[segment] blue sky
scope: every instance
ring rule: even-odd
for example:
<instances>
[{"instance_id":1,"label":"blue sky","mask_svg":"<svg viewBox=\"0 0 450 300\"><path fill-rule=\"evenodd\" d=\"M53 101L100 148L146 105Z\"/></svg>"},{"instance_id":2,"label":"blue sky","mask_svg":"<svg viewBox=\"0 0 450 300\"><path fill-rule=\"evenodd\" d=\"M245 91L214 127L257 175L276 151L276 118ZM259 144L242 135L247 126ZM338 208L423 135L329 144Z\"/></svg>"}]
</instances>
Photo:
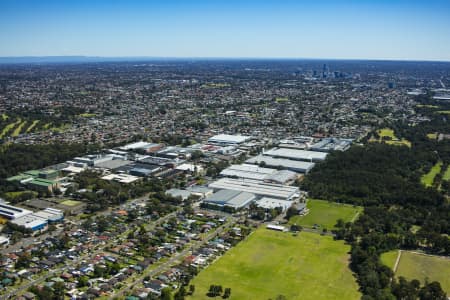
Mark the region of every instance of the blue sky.
<instances>
[{"instance_id":1,"label":"blue sky","mask_svg":"<svg viewBox=\"0 0 450 300\"><path fill-rule=\"evenodd\" d=\"M127 0L78 0L74 1L60 0L0 0L0 56L37 56L60 55L116 56L203 57L241 57L391 59L450 60L450 0L424 0L420 1L386 0L310 0L285 1L243 0L183 0L147 1Z\"/></svg>"}]
</instances>

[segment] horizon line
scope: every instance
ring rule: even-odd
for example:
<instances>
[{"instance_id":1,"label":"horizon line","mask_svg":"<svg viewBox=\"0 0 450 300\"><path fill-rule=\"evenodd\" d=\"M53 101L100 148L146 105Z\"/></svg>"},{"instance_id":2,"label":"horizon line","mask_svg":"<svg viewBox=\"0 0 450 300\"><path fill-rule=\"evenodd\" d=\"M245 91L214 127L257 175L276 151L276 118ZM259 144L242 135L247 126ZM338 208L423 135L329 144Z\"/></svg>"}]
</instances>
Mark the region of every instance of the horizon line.
<instances>
[{"instance_id":1,"label":"horizon line","mask_svg":"<svg viewBox=\"0 0 450 300\"><path fill-rule=\"evenodd\" d=\"M134 59L132 60L141 59L155 59L160 60L164 59L185 60L193 59L194 60L329 60L352 61L381 61L404 62L436 62L449 63L450 59L429 59L407 58L343 58L321 57L280 57L272 56L274 57L266 56L268 57L260 56L262 57L254 56L244 56L240 57L236 56L166 56L109 56L87 55L23 55L21 56L0 56L0 60L11 59L11 60L18 59L40 59L57 58L61 59L66 58L93 59L117 59L121 60Z\"/></svg>"}]
</instances>

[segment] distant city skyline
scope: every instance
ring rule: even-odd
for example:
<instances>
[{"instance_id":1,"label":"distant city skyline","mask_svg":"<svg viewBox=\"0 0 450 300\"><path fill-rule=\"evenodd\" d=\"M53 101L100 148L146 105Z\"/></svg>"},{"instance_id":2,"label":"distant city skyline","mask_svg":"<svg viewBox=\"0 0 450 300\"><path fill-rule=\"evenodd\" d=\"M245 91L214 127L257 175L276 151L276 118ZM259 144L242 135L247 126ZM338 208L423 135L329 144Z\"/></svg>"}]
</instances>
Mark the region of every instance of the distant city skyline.
<instances>
[{"instance_id":1,"label":"distant city skyline","mask_svg":"<svg viewBox=\"0 0 450 300\"><path fill-rule=\"evenodd\" d=\"M50 0L34 1L26 0L1 0L0 7L0 57L45 56L147 57L215 58L348 59L427 60L450 61L450 1L444 0L416 1L395 0L361 1L352 0L330 1L264 1L248 0L208 1L204 0L184 1L179 0L153 1L119 0L115 1L97 0L62 1Z\"/></svg>"}]
</instances>

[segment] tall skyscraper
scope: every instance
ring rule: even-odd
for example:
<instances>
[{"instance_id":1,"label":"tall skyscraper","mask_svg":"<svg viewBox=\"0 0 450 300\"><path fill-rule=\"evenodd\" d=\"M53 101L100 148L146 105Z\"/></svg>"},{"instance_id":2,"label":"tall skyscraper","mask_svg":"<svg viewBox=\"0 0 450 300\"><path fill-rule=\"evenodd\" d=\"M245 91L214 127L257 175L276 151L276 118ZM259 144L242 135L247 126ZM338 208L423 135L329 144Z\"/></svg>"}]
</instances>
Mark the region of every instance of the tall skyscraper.
<instances>
[{"instance_id":1,"label":"tall skyscraper","mask_svg":"<svg viewBox=\"0 0 450 300\"><path fill-rule=\"evenodd\" d=\"M325 64L323 64L322 78L326 78L328 77L329 69L327 65Z\"/></svg>"}]
</instances>

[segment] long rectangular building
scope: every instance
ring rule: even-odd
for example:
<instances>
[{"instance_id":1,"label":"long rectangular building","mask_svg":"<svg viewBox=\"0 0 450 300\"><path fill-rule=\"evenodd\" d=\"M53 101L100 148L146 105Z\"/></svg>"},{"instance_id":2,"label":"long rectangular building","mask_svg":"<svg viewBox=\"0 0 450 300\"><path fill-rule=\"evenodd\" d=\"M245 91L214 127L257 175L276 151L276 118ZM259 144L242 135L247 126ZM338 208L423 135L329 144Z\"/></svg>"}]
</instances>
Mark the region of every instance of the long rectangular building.
<instances>
[{"instance_id":1,"label":"long rectangular building","mask_svg":"<svg viewBox=\"0 0 450 300\"><path fill-rule=\"evenodd\" d=\"M321 152L340 151L344 151L351 147L352 141L352 139L330 138L325 138L319 142L312 145L311 144L310 150L315 151Z\"/></svg>"},{"instance_id":2,"label":"long rectangular building","mask_svg":"<svg viewBox=\"0 0 450 300\"><path fill-rule=\"evenodd\" d=\"M0 203L0 216L1 216L10 220L16 219L30 214L32 213L32 211L9 205L2 203Z\"/></svg>"},{"instance_id":3,"label":"long rectangular building","mask_svg":"<svg viewBox=\"0 0 450 300\"><path fill-rule=\"evenodd\" d=\"M240 165L232 165L221 172L220 175L225 177L234 177L251 179L260 180L264 180L268 175L272 175L278 171L276 169L260 167L258 165L246 164Z\"/></svg>"},{"instance_id":4,"label":"long rectangular building","mask_svg":"<svg viewBox=\"0 0 450 300\"><path fill-rule=\"evenodd\" d=\"M310 151L296 149L278 148L273 148L263 153L264 156L270 156L276 158L281 158L295 160L299 161L316 162L324 161L328 154L324 152Z\"/></svg>"},{"instance_id":5,"label":"long rectangular building","mask_svg":"<svg viewBox=\"0 0 450 300\"><path fill-rule=\"evenodd\" d=\"M226 206L238 209L242 208L246 206L250 203L256 199L255 195L251 193L238 191L234 190L220 190L203 200L204 203L210 204L218 206Z\"/></svg>"},{"instance_id":6,"label":"long rectangular building","mask_svg":"<svg viewBox=\"0 0 450 300\"><path fill-rule=\"evenodd\" d=\"M33 214L29 214L13 220L11 222L19 226L22 226L28 229L35 231L39 230L44 229L46 228L48 224L48 220L39 216Z\"/></svg>"},{"instance_id":7,"label":"long rectangular building","mask_svg":"<svg viewBox=\"0 0 450 300\"><path fill-rule=\"evenodd\" d=\"M251 139L252 138L251 136L235 135L219 134L208 139L208 143L223 145L235 145L243 143Z\"/></svg>"},{"instance_id":8,"label":"long rectangular building","mask_svg":"<svg viewBox=\"0 0 450 300\"><path fill-rule=\"evenodd\" d=\"M57 222L63 220L64 216L64 214L62 210L51 208L47 208L43 210L38 212L33 213L33 215L44 219L48 220L48 222Z\"/></svg>"},{"instance_id":9,"label":"long rectangular building","mask_svg":"<svg viewBox=\"0 0 450 300\"><path fill-rule=\"evenodd\" d=\"M276 158L269 156L261 155L247 159L246 163L259 165L263 164L268 167L281 168L289 170L300 173L308 173L315 165L315 163L302 161L293 160L280 158Z\"/></svg>"},{"instance_id":10,"label":"long rectangular building","mask_svg":"<svg viewBox=\"0 0 450 300\"><path fill-rule=\"evenodd\" d=\"M210 184L209 183L209 187L215 190L219 190L223 189L232 190L251 193L256 195L260 197L267 197L280 199L287 200L292 200L300 196L300 191L298 187L288 186L283 185L279 184L275 184L262 182L257 180L245 179L222 178Z\"/></svg>"}]
</instances>

